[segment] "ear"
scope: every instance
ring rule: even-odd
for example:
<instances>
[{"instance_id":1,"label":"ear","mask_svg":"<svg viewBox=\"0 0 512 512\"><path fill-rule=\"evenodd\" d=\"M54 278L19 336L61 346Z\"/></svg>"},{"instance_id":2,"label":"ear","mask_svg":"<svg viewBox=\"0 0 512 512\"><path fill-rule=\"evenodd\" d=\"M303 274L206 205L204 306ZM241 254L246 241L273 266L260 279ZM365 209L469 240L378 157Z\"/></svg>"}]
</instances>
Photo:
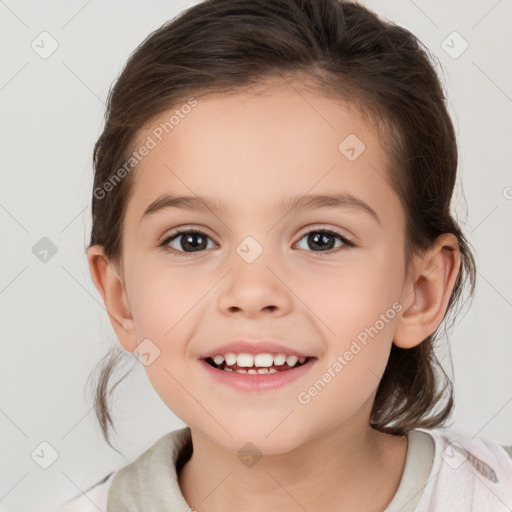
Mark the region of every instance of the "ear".
<instances>
[{"instance_id":1,"label":"ear","mask_svg":"<svg viewBox=\"0 0 512 512\"><path fill-rule=\"evenodd\" d=\"M101 296L118 340L125 350L133 352L137 344L133 318L128 303L124 281L120 275L115 265L109 261L104 252L103 246L95 245L89 248L87 252L89 267L92 279Z\"/></svg>"},{"instance_id":2,"label":"ear","mask_svg":"<svg viewBox=\"0 0 512 512\"><path fill-rule=\"evenodd\" d=\"M417 258L413 273L407 280L401 302L404 306L404 310L397 323L394 334L393 341L396 346L407 349L418 345L438 328L445 314L450 297L460 269L460 252L457 238L452 233L445 233L438 237L432 247L421 257Z\"/></svg>"}]
</instances>

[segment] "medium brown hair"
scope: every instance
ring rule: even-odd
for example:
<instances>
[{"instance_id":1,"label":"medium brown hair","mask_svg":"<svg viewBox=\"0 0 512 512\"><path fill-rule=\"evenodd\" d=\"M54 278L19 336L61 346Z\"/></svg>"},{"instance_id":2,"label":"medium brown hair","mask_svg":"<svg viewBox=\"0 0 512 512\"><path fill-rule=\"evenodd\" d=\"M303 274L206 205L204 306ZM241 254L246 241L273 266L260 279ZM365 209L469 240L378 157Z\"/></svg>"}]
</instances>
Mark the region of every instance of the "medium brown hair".
<instances>
[{"instance_id":1,"label":"medium brown hair","mask_svg":"<svg viewBox=\"0 0 512 512\"><path fill-rule=\"evenodd\" d=\"M405 270L409 271L412 255L424 253L442 233L452 233L458 238L461 265L442 325L461 302L463 288L469 285L470 297L474 295L476 270L471 248L450 210L457 169L457 145L453 126L446 107L444 93L428 51L416 37L404 28L383 20L363 6L339 0L207 0L184 11L150 34L131 55L109 94L104 129L94 148L94 188L92 200L92 228L90 245L102 245L108 259L119 265L122 259L122 224L133 181L133 172L129 173L106 193L104 184L114 179L119 170L129 159L141 129L157 116L203 93L234 90L259 84L268 79L298 79L309 83L323 93L355 104L374 119L388 151L390 181L401 202L406 218ZM380 431L398 435L413 429L441 426L449 417L454 405L452 384L433 352L439 329L414 348L402 349L393 344L388 363L378 388L370 419L371 426ZM96 367L100 372L94 395L96 413L104 436L109 444L109 427L114 428L108 398L124 376L109 390L108 383L116 368L128 355L116 343ZM444 397L446 403L435 412Z\"/></svg>"}]
</instances>

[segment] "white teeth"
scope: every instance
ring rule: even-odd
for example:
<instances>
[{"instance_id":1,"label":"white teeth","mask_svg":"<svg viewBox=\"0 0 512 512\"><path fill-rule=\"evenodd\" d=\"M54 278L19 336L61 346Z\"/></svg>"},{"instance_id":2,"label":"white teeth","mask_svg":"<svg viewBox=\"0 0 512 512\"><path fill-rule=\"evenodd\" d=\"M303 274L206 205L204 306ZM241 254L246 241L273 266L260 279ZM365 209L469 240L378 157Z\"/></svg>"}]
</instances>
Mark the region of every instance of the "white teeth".
<instances>
[{"instance_id":1,"label":"white teeth","mask_svg":"<svg viewBox=\"0 0 512 512\"><path fill-rule=\"evenodd\" d=\"M250 354L242 353L237 355L236 359L236 363L241 367L252 367L254 363L254 360L252 355Z\"/></svg>"},{"instance_id":2,"label":"white teeth","mask_svg":"<svg viewBox=\"0 0 512 512\"><path fill-rule=\"evenodd\" d=\"M280 366L285 364L286 360L286 355L284 354L279 354L275 356L274 357L274 363L276 366Z\"/></svg>"},{"instance_id":3,"label":"white teeth","mask_svg":"<svg viewBox=\"0 0 512 512\"><path fill-rule=\"evenodd\" d=\"M234 370L226 367L225 370L228 371L245 374L267 374L276 373L279 371L273 368L259 368L258 370L252 369L253 368L247 370L243 369L238 369Z\"/></svg>"},{"instance_id":4,"label":"white teeth","mask_svg":"<svg viewBox=\"0 0 512 512\"><path fill-rule=\"evenodd\" d=\"M226 355L225 353L225 358L226 364L230 366L234 365L237 361L237 359L236 354L232 353L227 353Z\"/></svg>"},{"instance_id":5,"label":"white teeth","mask_svg":"<svg viewBox=\"0 0 512 512\"><path fill-rule=\"evenodd\" d=\"M286 360L287 364L291 367L295 365L297 363L298 359L296 356L292 355L290 356L288 356Z\"/></svg>"},{"instance_id":6,"label":"white teeth","mask_svg":"<svg viewBox=\"0 0 512 512\"><path fill-rule=\"evenodd\" d=\"M254 360L254 365L260 367L271 367L273 364L273 357L271 354L265 353L261 353L263 354L259 354L255 355Z\"/></svg>"},{"instance_id":7,"label":"white teeth","mask_svg":"<svg viewBox=\"0 0 512 512\"><path fill-rule=\"evenodd\" d=\"M225 361L224 369L228 370L228 367L236 364L240 367L245 368L253 368L248 373L269 373L268 368L269 369L273 366L281 366L285 364L293 368L297 363L303 364L308 359L305 357L298 357L294 355L279 354L273 355L269 353L262 353L254 355L246 353L240 353L238 354L230 352L224 355L218 354L213 359L216 365L220 366ZM254 370L253 367L265 369L268 371L261 372ZM247 373L244 369L241 373ZM271 373L278 371L274 369ZM240 373L240 369L235 371Z\"/></svg>"}]
</instances>

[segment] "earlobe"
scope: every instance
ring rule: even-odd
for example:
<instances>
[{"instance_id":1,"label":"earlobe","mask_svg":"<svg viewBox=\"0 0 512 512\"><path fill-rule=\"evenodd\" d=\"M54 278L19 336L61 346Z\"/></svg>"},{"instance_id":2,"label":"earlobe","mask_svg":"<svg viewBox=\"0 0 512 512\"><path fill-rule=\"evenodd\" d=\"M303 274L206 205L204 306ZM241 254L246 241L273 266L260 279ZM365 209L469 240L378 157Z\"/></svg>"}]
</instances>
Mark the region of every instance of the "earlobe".
<instances>
[{"instance_id":1,"label":"earlobe","mask_svg":"<svg viewBox=\"0 0 512 512\"><path fill-rule=\"evenodd\" d=\"M393 338L394 344L402 348L411 348L419 344L437 329L444 317L450 297L460 269L460 255L457 238L450 232L439 236L431 249L416 264L414 274L404 288L402 303L407 304L397 323Z\"/></svg>"},{"instance_id":2,"label":"earlobe","mask_svg":"<svg viewBox=\"0 0 512 512\"><path fill-rule=\"evenodd\" d=\"M103 248L97 244L89 248L87 252L90 272L93 281L101 296L113 327L120 344L128 351L133 352L136 346L136 338L133 317L130 310L123 281L113 263L108 261Z\"/></svg>"}]
</instances>

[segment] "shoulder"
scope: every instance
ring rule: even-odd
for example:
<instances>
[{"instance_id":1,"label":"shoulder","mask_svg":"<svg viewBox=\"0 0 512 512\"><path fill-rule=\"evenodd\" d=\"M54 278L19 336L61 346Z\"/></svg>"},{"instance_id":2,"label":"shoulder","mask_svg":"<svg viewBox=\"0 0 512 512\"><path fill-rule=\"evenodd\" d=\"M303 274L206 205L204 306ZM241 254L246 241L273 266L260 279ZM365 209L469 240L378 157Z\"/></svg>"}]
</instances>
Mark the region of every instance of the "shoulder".
<instances>
[{"instance_id":1,"label":"shoulder","mask_svg":"<svg viewBox=\"0 0 512 512\"><path fill-rule=\"evenodd\" d=\"M118 484L117 491L123 493L127 489L122 489L128 482L139 484L139 472L146 473L149 466L155 463L166 464L170 461L175 464L180 455L187 455L188 451L182 448L191 448L191 439L189 426L169 432L156 441L132 462L110 473L80 494L59 505L42 510L30 511L28 512L91 512L106 511L109 497L114 477L118 476ZM127 487L130 492L134 491L134 487Z\"/></svg>"},{"instance_id":2,"label":"shoulder","mask_svg":"<svg viewBox=\"0 0 512 512\"><path fill-rule=\"evenodd\" d=\"M485 510L489 512L510 512L512 508L512 446L495 442L483 437L471 437L456 431L439 428L437 429L417 429L429 434L434 442L434 458L430 474L421 499L415 512L421 512L429 510L443 511L454 510Z\"/></svg>"}]
</instances>

